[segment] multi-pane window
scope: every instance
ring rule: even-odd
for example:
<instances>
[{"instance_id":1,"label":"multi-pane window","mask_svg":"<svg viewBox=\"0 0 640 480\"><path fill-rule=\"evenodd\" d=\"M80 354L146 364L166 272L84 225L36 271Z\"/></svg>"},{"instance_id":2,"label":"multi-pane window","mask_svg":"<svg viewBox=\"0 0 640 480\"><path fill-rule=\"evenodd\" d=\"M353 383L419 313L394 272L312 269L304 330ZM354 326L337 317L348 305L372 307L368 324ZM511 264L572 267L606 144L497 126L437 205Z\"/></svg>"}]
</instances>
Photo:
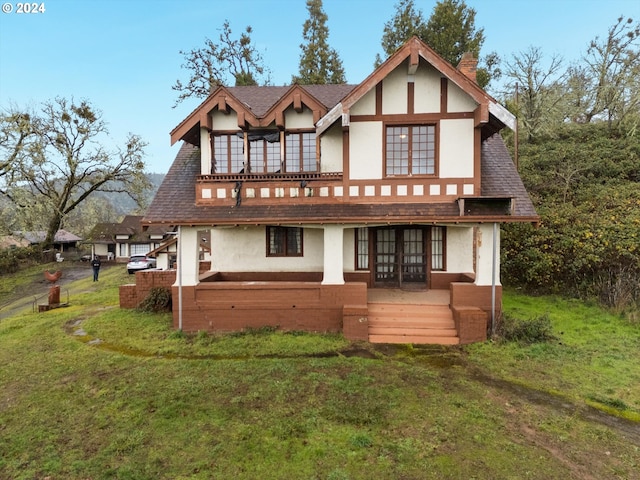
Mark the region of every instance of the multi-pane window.
<instances>
[{"instance_id":1,"label":"multi-pane window","mask_svg":"<svg viewBox=\"0 0 640 480\"><path fill-rule=\"evenodd\" d=\"M444 270L444 227L431 227L431 266L432 270Z\"/></svg>"},{"instance_id":2,"label":"multi-pane window","mask_svg":"<svg viewBox=\"0 0 640 480\"><path fill-rule=\"evenodd\" d=\"M243 138L233 134L229 135L219 135L213 136L212 147L213 145L213 159L211 173L240 173L244 167L244 152L243 154L244 145Z\"/></svg>"},{"instance_id":3,"label":"multi-pane window","mask_svg":"<svg viewBox=\"0 0 640 480\"><path fill-rule=\"evenodd\" d=\"M150 251L150 247L149 244L131 244L130 247L130 255L143 255Z\"/></svg>"},{"instance_id":4,"label":"multi-pane window","mask_svg":"<svg viewBox=\"0 0 640 480\"><path fill-rule=\"evenodd\" d=\"M280 164L280 144L278 141L272 142L265 139L258 139L249 141L249 159L252 173L270 173L279 171L281 167Z\"/></svg>"},{"instance_id":5,"label":"multi-pane window","mask_svg":"<svg viewBox=\"0 0 640 480\"><path fill-rule=\"evenodd\" d=\"M316 154L316 138L315 133L308 133L287 133L285 143L285 158L286 156L285 166L286 172L313 172L317 171Z\"/></svg>"},{"instance_id":6,"label":"multi-pane window","mask_svg":"<svg viewBox=\"0 0 640 480\"><path fill-rule=\"evenodd\" d=\"M213 153L213 159L211 173L239 173L243 172L264 173L279 173L282 169L280 136L278 132L249 133L248 171L245 167L244 139L242 134L230 134L214 135L212 143ZM287 133L285 143L285 171L290 173L307 172L316 172L318 168L316 158L316 137L314 132L301 132L299 133Z\"/></svg>"},{"instance_id":7,"label":"multi-pane window","mask_svg":"<svg viewBox=\"0 0 640 480\"><path fill-rule=\"evenodd\" d=\"M281 227L269 226L267 229L267 256L303 256L303 232L302 228L290 227Z\"/></svg>"},{"instance_id":8,"label":"multi-pane window","mask_svg":"<svg viewBox=\"0 0 640 480\"><path fill-rule=\"evenodd\" d=\"M431 175L435 173L435 125L421 125L417 126L386 126L386 176L405 175Z\"/></svg>"},{"instance_id":9,"label":"multi-pane window","mask_svg":"<svg viewBox=\"0 0 640 480\"><path fill-rule=\"evenodd\" d=\"M366 227L356 228L356 270L369 270L369 247L368 228Z\"/></svg>"}]
</instances>

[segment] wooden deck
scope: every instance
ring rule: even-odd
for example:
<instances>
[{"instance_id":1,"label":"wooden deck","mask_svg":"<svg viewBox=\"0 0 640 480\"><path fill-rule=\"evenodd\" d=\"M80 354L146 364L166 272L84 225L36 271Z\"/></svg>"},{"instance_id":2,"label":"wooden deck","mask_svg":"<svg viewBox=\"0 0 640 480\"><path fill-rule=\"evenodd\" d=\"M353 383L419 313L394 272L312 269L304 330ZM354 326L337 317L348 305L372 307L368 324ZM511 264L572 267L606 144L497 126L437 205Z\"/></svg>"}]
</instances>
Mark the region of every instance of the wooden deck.
<instances>
[{"instance_id":1,"label":"wooden deck","mask_svg":"<svg viewBox=\"0 0 640 480\"><path fill-rule=\"evenodd\" d=\"M449 290L407 291L395 289L368 289L368 302L369 342L374 343L402 343L452 345L459 343L458 333L455 327L452 311L449 307Z\"/></svg>"}]
</instances>

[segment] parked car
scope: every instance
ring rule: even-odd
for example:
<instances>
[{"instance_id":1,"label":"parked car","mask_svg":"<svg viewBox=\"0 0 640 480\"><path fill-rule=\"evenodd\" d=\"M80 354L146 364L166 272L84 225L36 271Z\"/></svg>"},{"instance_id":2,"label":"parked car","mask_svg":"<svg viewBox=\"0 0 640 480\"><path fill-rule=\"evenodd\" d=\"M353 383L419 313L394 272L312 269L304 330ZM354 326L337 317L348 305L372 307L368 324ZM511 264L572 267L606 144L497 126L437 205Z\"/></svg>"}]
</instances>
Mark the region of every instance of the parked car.
<instances>
[{"instance_id":1,"label":"parked car","mask_svg":"<svg viewBox=\"0 0 640 480\"><path fill-rule=\"evenodd\" d=\"M156 268L156 259L145 255L135 255L131 256L127 265L127 270L129 274L133 274L137 271L142 270Z\"/></svg>"}]
</instances>

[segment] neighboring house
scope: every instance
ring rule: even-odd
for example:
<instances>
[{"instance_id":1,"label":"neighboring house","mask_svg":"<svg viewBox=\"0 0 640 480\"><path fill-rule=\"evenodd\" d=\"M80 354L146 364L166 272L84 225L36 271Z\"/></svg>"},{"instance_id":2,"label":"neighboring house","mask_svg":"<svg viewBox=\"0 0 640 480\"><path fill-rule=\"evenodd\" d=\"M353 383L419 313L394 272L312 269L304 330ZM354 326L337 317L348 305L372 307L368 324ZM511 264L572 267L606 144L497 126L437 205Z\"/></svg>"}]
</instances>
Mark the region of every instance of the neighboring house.
<instances>
[{"instance_id":1,"label":"neighboring house","mask_svg":"<svg viewBox=\"0 0 640 480\"><path fill-rule=\"evenodd\" d=\"M12 235L3 237L0 241L3 249L7 247L11 248L29 246L33 246L41 244L45 241L47 231L14 231ZM65 230L61 229L56 232L52 246L54 250L62 253L76 250L82 238Z\"/></svg>"},{"instance_id":2,"label":"neighboring house","mask_svg":"<svg viewBox=\"0 0 640 480\"><path fill-rule=\"evenodd\" d=\"M173 286L174 327L189 331L228 331L270 325L292 330L342 331L347 338L383 342L422 343L466 343L484 339L500 310L499 223L539 221L537 215L499 133L503 127L515 128L515 118L475 83L475 60L466 57L456 70L415 36L359 85L337 85L220 87L171 132L172 143L183 143L142 222L147 226L177 225L177 278ZM209 229L211 244L210 264L200 265L200 233Z\"/></svg>"},{"instance_id":3,"label":"neighboring house","mask_svg":"<svg viewBox=\"0 0 640 480\"><path fill-rule=\"evenodd\" d=\"M127 215L120 223L99 223L92 229L86 242L92 244L92 255L97 255L104 259L112 259L118 262L126 262L131 255L148 253L160 245L168 228L160 226L143 227L141 223L142 216Z\"/></svg>"},{"instance_id":4,"label":"neighboring house","mask_svg":"<svg viewBox=\"0 0 640 480\"><path fill-rule=\"evenodd\" d=\"M4 250L5 249L21 248L30 246L30 242L24 238L13 235L4 235L0 237L0 249Z\"/></svg>"}]
</instances>

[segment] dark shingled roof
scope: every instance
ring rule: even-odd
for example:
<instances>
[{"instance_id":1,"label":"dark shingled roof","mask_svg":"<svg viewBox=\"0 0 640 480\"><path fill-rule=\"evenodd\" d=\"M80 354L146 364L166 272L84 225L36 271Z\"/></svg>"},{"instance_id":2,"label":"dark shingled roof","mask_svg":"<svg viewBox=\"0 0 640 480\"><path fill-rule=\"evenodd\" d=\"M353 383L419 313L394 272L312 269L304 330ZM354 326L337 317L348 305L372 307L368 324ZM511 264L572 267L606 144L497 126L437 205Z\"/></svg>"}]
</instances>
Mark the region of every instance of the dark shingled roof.
<instances>
[{"instance_id":1,"label":"dark shingled roof","mask_svg":"<svg viewBox=\"0 0 640 480\"><path fill-rule=\"evenodd\" d=\"M247 106L253 113L257 117L263 117L273 105L280 101L287 91L291 89L291 86L240 86L238 87L227 87L227 90L236 98ZM356 87L355 85L339 84L331 85L301 85L300 87L305 90L329 109L333 108L336 104Z\"/></svg>"},{"instance_id":2,"label":"dark shingled roof","mask_svg":"<svg viewBox=\"0 0 640 480\"><path fill-rule=\"evenodd\" d=\"M515 197L515 208L514 215L484 218L460 216L457 202L439 203L355 204L346 203L323 205L262 205L220 206L196 206L195 187L196 179L200 172L200 149L184 142L144 218L143 223L176 225L181 224L200 225L223 224L323 223L438 222L454 221L462 222L495 221L511 222L515 221L538 222L538 217L501 137L497 133L482 143L482 197Z\"/></svg>"},{"instance_id":3,"label":"dark shingled roof","mask_svg":"<svg viewBox=\"0 0 640 480\"><path fill-rule=\"evenodd\" d=\"M514 216L530 218L537 222L538 216L528 194L502 138L499 134L495 134L482 142L481 153L481 195L485 197L515 197L515 207Z\"/></svg>"}]
</instances>

